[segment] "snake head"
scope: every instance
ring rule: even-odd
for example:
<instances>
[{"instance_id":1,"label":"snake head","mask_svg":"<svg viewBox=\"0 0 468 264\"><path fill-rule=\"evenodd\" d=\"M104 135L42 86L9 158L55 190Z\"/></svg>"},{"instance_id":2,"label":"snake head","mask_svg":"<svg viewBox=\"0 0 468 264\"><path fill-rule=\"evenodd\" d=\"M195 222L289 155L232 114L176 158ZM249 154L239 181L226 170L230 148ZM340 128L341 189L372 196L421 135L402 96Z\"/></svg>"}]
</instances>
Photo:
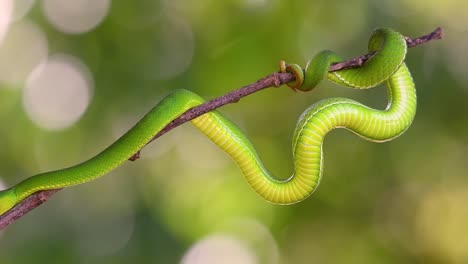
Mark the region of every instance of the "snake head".
<instances>
[{"instance_id":1,"label":"snake head","mask_svg":"<svg viewBox=\"0 0 468 264\"><path fill-rule=\"evenodd\" d=\"M16 205L17 201L17 197L13 189L8 189L6 190L0 191L0 216L7 212L8 211Z\"/></svg>"}]
</instances>

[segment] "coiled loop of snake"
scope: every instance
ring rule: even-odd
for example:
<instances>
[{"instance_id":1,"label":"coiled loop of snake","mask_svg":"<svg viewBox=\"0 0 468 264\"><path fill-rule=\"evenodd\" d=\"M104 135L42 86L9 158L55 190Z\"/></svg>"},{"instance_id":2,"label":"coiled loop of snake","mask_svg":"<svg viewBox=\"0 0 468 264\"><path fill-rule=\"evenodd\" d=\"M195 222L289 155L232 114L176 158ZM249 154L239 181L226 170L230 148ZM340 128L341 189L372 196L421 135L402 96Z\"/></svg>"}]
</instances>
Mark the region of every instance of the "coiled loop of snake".
<instances>
[{"instance_id":1,"label":"coiled loop of snake","mask_svg":"<svg viewBox=\"0 0 468 264\"><path fill-rule=\"evenodd\" d=\"M343 127L370 141L380 142L390 140L400 135L410 126L416 111L416 96L414 84L408 69L403 62L406 52L406 42L402 35L389 29L377 29L369 40L369 51L375 51L375 55L358 68L328 73L329 65L342 59L330 51L321 52L308 63L305 71L296 65L282 65L282 71L292 72L296 77L296 81L290 84L293 88L305 91L311 90L324 78L345 86L359 89L370 88L386 81L389 98L388 107L383 111L372 109L355 101L344 98L325 99L310 106L299 119L293 137L293 149L295 172L289 179L282 181L271 176L262 163L249 139L232 123L214 110L190 121L235 161L244 175L247 181L258 194L270 202L281 204L288 204L300 201L309 196L317 187L320 181L323 168L322 155L322 145L325 135L334 128ZM85 162L65 169L39 174L29 178L6 190L0 192L0 215L5 212L34 192L44 190L62 188L90 181L105 174L124 162L139 150L170 122L190 108L201 104L205 101L195 94L186 90L178 90L161 101L141 120L116 142L99 154Z\"/></svg>"}]
</instances>

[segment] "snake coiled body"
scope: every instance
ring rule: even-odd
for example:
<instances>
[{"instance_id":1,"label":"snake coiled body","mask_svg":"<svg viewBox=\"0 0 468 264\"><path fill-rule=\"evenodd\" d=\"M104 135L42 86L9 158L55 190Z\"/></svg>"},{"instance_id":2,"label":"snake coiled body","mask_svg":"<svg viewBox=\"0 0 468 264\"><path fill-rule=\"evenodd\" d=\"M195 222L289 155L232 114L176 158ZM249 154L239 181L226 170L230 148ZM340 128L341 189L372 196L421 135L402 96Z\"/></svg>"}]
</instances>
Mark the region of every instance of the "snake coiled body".
<instances>
[{"instance_id":1,"label":"snake coiled body","mask_svg":"<svg viewBox=\"0 0 468 264\"><path fill-rule=\"evenodd\" d=\"M363 89L373 87L386 81L389 99L388 107L384 110L375 110L355 101L344 98L325 99L310 106L299 119L293 137L294 174L287 180L278 180L269 173L262 163L249 139L233 124L215 110L190 121L234 160L253 189L263 198L273 203L284 204L296 203L306 198L315 191L320 181L323 169L322 146L326 134L336 128L345 128L365 139L376 142L388 141L399 136L410 126L416 111L416 94L414 84L407 66L403 63L406 52L406 42L402 35L389 29L377 29L373 34L369 42L369 50L377 53L361 67L328 73L329 65L342 59L330 51L321 52L309 62L305 70L300 69L297 65L282 65L282 71L288 71L296 75L296 80L289 85L295 89L306 91L311 90L325 77L339 84L349 87ZM161 101L143 118L124 135L113 144L98 155L80 164L60 170L35 175L0 193L0 214L4 213L28 196L38 191L67 187L91 181L107 173L128 159L146 144L169 123L187 110L205 102L195 94L186 90L178 90Z\"/></svg>"}]
</instances>

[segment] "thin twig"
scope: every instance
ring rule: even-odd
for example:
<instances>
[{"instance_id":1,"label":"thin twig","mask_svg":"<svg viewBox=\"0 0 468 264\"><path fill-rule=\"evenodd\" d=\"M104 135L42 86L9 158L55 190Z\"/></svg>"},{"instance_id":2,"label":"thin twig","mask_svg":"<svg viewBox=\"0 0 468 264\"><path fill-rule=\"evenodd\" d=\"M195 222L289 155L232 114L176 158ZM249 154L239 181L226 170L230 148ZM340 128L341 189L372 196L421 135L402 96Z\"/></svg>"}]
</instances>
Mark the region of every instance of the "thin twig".
<instances>
[{"instance_id":1,"label":"thin twig","mask_svg":"<svg viewBox=\"0 0 468 264\"><path fill-rule=\"evenodd\" d=\"M211 100L201 105L188 110L170 123L155 136L148 144L176 127L199 116L225 105L231 103L237 102L242 98L255 92L271 87L278 87L294 80L294 76L289 73L282 73L276 72L265 77L252 84L247 85L239 89L230 92L220 97ZM60 190L60 189L37 192L31 195L6 213L0 216L0 230L4 229L6 226L20 218L28 212L43 203L49 198ZM329 71L336 71L349 68L361 67L372 55L372 53L331 65ZM440 27L426 35L413 39L405 37L408 47L412 47L423 44L430 41L443 38L443 31ZM129 159L134 160L138 159L140 155L140 150Z\"/></svg>"}]
</instances>

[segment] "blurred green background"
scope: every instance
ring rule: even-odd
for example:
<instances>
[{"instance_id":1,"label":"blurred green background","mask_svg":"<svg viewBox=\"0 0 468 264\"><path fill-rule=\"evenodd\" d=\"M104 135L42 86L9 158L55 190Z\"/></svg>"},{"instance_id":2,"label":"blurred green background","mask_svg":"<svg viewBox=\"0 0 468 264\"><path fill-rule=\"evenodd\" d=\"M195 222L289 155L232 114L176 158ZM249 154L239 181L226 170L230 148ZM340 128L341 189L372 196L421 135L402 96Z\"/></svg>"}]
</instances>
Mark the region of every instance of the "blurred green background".
<instances>
[{"instance_id":1,"label":"blurred green background","mask_svg":"<svg viewBox=\"0 0 468 264\"><path fill-rule=\"evenodd\" d=\"M346 58L366 53L367 38L375 27L391 27L410 37L422 36L440 26L445 29L445 38L410 50L407 59L418 90L418 113L411 128L397 140L382 144L367 142L344 130L336 130L327 136L324 146L324 177L318 190L304 202L289 206L277 206L264 201L252 191L233 162L190 125L183 125L145 148L139 161L126 163L110 174L94 182L65 190L0 233L0 263L357 263L468 263L468 102L468 34L468 2L459 0L438 1L432 0L339 1L215 0L118 1L104 0L0 0L0 178L6 187L37 173L73 165L93 156L117 139L165 95L179 88L189 89L208 99L216 97L275 71L280 59L303 64L314 54L323 49L332 49ZM292 173L291 138L296 120L303 110L320 99L339 96L352 98L373 107L384 108L387 101L385 87L363 91L347 89L325 82L311 93L294 93L289 88L267 89L220 109L248 134L271 172L285 179Z\"/></svg>"}]
</instances>

